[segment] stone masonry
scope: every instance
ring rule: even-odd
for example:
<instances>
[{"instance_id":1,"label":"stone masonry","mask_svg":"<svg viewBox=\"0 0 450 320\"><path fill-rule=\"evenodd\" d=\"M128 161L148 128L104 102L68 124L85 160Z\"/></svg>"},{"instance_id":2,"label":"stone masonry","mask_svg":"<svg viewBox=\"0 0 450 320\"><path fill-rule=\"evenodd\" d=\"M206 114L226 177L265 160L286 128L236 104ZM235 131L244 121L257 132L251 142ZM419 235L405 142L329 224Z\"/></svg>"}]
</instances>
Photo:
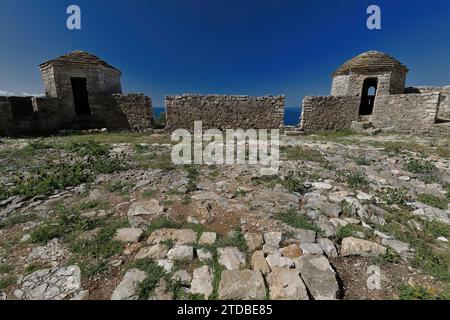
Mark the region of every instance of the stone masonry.
<instances>
[{"instance_id":1,"label":"stone masonry","mask_svg":"<svg viewBox=\"0 0 450 320\"><path fill-rule=\"evenodd\" d=\"M372 118L372 122L375 127L391 131L395 131L409 133L428 133L432 130L432 126L436 123L437 112L439 104L440 94L438 91L433 93L394 95L384 95L378 96L376 101L374 111Z\"/></svg>"},{"instance_id":2,"label":"stone masonry","mask_svg":"<svg viewBox=\"0 0 450 320\"><path fill-rule=\"evenodd\" d=\"M346 97L322 96L310 97L312 96L304 98L302 110L304 115L301 122L300 127L306 131L329 130L337 130L348 129L351 127L352 121L356 121L358 119L358 115L360 99L357 97Z\"/></svg>"},{"instance_id":3,"label":"stone masonry","mask_svg":"<svg viewBox=\"0 0 450 320\"><path fill-rule=\"evenodd\" d=\"M203 96L187 94L179 96L166 96L167 130L172 130L180 128L193 131L194 121L202 121L204 129L214 128L221 129L278 129L284 127L284 116L285 96L270 96L260 97L238 96L212 95Z\"/></svg>"}]
</instances>

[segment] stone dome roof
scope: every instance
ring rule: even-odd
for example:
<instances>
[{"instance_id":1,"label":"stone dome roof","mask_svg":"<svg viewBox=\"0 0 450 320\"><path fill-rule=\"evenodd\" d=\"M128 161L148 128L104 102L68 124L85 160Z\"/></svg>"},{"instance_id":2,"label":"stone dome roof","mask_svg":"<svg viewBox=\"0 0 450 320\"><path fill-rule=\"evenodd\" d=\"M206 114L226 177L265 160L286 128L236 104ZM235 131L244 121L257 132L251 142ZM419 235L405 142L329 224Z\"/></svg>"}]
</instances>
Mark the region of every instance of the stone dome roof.
<instances>
[{"instance_id":1,"label":"stone dome roof","mask_svg":"<svg viewBox=\"0 0 450 320\"><path fill-rule=\"evenodd\" d=\"M347 75L352 72L370 73L373 72L394 71L407 72L409 71L407 67L393 57L381 52L375 51L368 51L357 56L350 60L345 63L333 73L333 77L340 75Z\"/></svg>"},{"instance_id":2,"label":"stone dome roof","mask_svg":"<svg viewBox=\"0 0 450 320\"><path fill-rule=\"evenodd\" d=\"M103 60L94 55L84 51L76 51L69 53L54 59L41 64L40 67L42 69L47 67L51 65L60 64L67 64L88 65L95 65L104 67L112 69L120 72L118 69L112 66Z\"/></svg>"}]
</instances>

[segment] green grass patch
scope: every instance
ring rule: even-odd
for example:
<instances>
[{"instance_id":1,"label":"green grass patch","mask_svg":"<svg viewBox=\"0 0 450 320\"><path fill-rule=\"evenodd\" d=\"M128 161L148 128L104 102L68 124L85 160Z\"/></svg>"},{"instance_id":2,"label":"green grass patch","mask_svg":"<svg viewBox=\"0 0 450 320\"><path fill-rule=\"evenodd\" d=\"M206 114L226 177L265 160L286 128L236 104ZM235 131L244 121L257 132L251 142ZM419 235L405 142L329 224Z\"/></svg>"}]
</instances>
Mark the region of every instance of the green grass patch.
<instances>
[{"instance_id":1,"label":"green grass patch","mask_svg":"<svg viewBox=\"0 0 450 320\"><path fill-rule=\"evenodd\" d=\"M21 224L36 220L37 216L34 214L14 214L13 212L13 214L4 220L0 222L0 230L5 228L9 228L19 224Z\"/></svg>"},{"instance_id":2,"label":"green grass patch","mask_svg":"<svg viewBox=\"0 0 450 320\"><path fill-rule=\"evenodd\" d=\"M439 298L437 294L433 290L427 289L423 287L416 287L408 285L402 284L399 288L399 299L402 300L438 300Z\"/></svg>"},{"instance_id":3,"label":"green grass patch","mask_svg":"<svg viewBox=\"0 0 450 320\"><path fill-rule=\"evenodd\" d=\"M70 207L60 206L56 211L56 216L45 223L37 227L31 234L31 241L34 243L45 244L52 239L57 238L61 240L69 248L73 255L71 261L79 265L82 270L83 274L89 277L100 271L105 271L107 264L107 259L123 251L123 245L119 242L113 240L116 230L128 226L128 222L109 217L107 218L96 219L83 217L80 213L78 207ZM99 233L92 239L86 239L80 238L81 233L99 228Z\"/></svg>"},{"instance_id":4,"label":"green grass patch","mask_svg":"<svg viewBox=\"0 0 450 320\"><path fill-rule=\"evenodd\" d=\"M294 147L288 146L290 147L282 147L281 150L285 155L286 160L299 160L315 162L320 163L326 163L327 161L326 159L319 151L302 147Z\"/></svg>"},{"instance_id":5,"label":"green grass patch","mask_svg":"<svg viewBox=\"0 0 450 320\"><path fill-rule=\"evenodd\" d=\"M436 195L426 194L419 194L417 198L417 201L440 209L445 210L448 208L448 204L449 202L447 199L435 196Z\"/></svg>"},{"instance_id":6,"label":"green grass patch","mask_svg":"<svg viewBox=\"0 0 450 320\"><path fill-rule=\"evenodd\" d=\"M308 219L306 216L298 214L296 210L294 209L289 209L287 211L277 215L276 218L288 225L295 228L310 230L317 232L319 234L323 234L323 230L322 230Z\"/></svg>"},{"instance_id":7,"label":"green grass patch","mask_svg":"<svg viewBox=\"0 0 450 320\"><path fill-rule=\"evenodd\" d=\"M305 186L304 182L302 178L293 174L294 173L290 173L290 174L286 176L283 182L284 187L290 192L294 193L305 194L309 191L309 187Z\"/></svg>"},{"instance_id":8,"label":"green grass patch","mask_svg":"<svg viewBox=\"0 0 450 320\"><path fill-rule=\"evenodd\" d=\"M360 232L364 234L366 239L368 238L372 238L373 235L371 230L364 227L360 225L348 224L349 225L339 227L337 230L336 235L336 242L340 244L344 238L350 237L354 237L356 233Z\"/></svg>"},{"instance_id":9,"label":"green grass patch","mask_svg":"<svg viewBox=\"0 0 450 320\"><path fill-rule=\"evenodd\" d=\"M0 291L3 290L4 290L11 286L15 284L17 280L15 277L5 277L7 278L0 279Z\"/></svg>"},{"instance_id":10,"label":"green grass patch","mask_svg":"<svg viewBox=\"0 0 450 320\"><path fill-rule=\"evenodd\" d=\"M10 265L2 263L1 265L0 263L0 275L5 274L7 274L14 270L14 269L15 268Z\"/></svg>"},{"instance_id":11,"label":"green grass patch","mask_svg":"<svg viewBox=\"0 0 450 320\"><path fill-rule=\"evenodd\" d=\"M153 198L157 196L158 192L157 190L153 189L147 189L142 192L142 197L145 198Z\"/></svg>"},{"instance_id":12,"label":"green grass patch","mask_svg":"<svg viewBox=\"0 0 450 320\"><path fill-rule=\"evenodd\" d=\"M405 205L405 201L407 192L403 189L389 188L381 195L381 197L386 204L391 205L398 205L402 206Z\"/></svg>"},{"instance_id":13,"label":"green grass patch","mask_svg":"<svg viewBox=\"0 0 450 320\"><path fill-rule=\"evenodd\" d=\"M338 173L338 174L342 180L343 179L348 185L350 187L354 189L364 189L368 187L370 183L366 175L363 171L357 170L355 171L347 172L342 172Z\"/></svg>"},{"instance_id":14,"label":"green grass patch","mask_svg":"<svg viewBox=\"0 0 450 320\"><path fill-rule=\"evenodd\" d=\"M436 169L436 168L433 163L429 162L430 161L415 159L411 159L404 164L404 169L412 173L419 174L428 174L433 173Z\"/></svg>"}]
</instances>

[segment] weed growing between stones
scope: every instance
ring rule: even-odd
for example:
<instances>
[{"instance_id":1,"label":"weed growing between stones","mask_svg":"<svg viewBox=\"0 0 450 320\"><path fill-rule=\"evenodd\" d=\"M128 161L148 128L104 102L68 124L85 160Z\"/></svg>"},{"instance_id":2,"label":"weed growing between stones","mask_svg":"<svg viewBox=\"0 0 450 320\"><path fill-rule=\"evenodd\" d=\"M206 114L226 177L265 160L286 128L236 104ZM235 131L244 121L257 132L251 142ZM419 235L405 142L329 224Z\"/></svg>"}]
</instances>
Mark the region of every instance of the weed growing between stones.
<instances>
[{"instance_id":1,"label":"weed growing between stones","mask_svg":"<svg viewBox=\"0 0 450 320\"><path fill-rule=\"evenodd\" d=\"M324 233L323 232L320 228L311 222L309 220L306 216L298 214L296 210L294 209L290 209L278 215L275 217L284 223L292 227L301 229L310 230L314 231L320 234Z\"/></svg>"}]
</instances>

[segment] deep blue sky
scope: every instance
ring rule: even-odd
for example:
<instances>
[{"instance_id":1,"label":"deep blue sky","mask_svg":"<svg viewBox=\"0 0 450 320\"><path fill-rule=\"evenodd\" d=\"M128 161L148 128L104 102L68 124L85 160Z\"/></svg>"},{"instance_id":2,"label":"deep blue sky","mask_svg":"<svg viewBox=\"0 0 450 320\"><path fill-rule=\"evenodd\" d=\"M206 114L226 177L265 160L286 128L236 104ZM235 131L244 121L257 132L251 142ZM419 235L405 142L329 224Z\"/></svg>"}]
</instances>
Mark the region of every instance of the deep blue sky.
<instances>
[{"instance_id":1,"label":"deep blue sky","mask_svg":"<svg viewBox=\"0 0 450 320\"><path fill-rule=\"evenodd\" d=\"M251 95L286 94L288 107L298 107L305 95L329 94L331 81L330 74L345 61L364 51L377 50L392 54L411 69L407 84L424 85L450 85L450 0L423 1L389 0L317 0L313 1L253 0L121 0L75 0L69 1L53 0L0 0L0 90L18 93L42 93L43 87L37 64L74 50L84 50L94 53L123 71L122 81L124 92L143 92L153 98L155 106L162 106L165 94L200 93L246 94ZM70 31L66 29L66 7L71 4L79 4L82 10L82 31ZM371 4L378 4L382 10L382 31L371 31L366 28L366 7Z\"/></svg>"}]
</instances>

